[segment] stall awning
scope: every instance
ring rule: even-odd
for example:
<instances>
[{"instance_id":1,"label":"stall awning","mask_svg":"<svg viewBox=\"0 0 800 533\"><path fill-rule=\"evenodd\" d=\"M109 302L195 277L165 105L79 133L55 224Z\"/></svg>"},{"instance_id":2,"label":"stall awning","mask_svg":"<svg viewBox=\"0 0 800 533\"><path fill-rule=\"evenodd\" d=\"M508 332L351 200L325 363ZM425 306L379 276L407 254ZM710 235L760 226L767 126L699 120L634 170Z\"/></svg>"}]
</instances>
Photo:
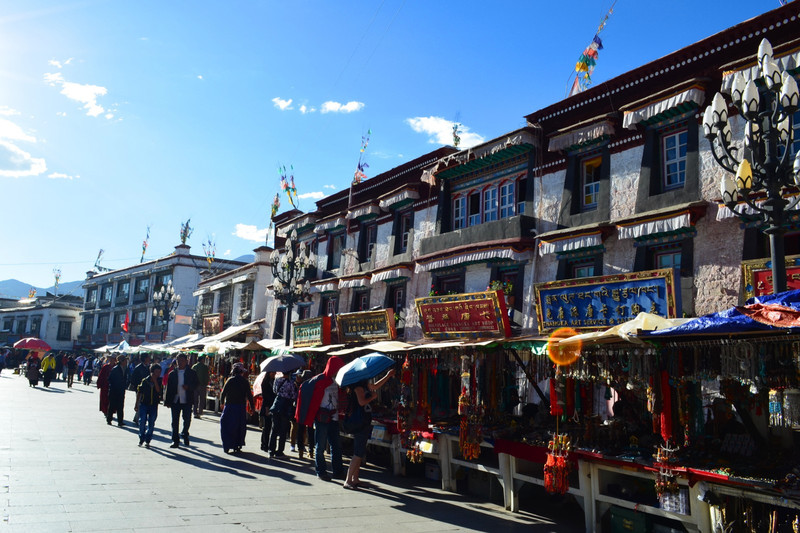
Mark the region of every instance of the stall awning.
<instances>
[{"instance_id":1,"label":"stall awning","mask_svg":"<svg viewBox=\"0 0 800 533\"><path fill-rule=\"evenodd\" d=\"M195 291L193 291L192 295L196 297L207 293L210 292L210 289L206 287L207 288L202 288Z\"/></svg>"},{"instance_id":2,"label":"stall awning","mask_svg":"<svg viewBox=\"0 0 800 533\"><path fill-rule=\"evenodd\" d=\"M623 224L618 224L618 237L620 240L637 238L643 236L674 231L691 226L691 218L688 211L677 215L661 218L657 217L638 222Z\"/></svg>"},{"instance_id":3,"label":"stall awning","mask_svg":"<svg viewBox=\"0 0 800 533\"><path fill-rule=\"evenodd\" d=\"M410 268L406 267L394 268L396 269L387 270L373 274L370 281L373 283L379 282L391 279L404 278L411 278L412 272Z\"/></svg>"},{"instance_id":4,"label":"stall awning","mask_svg":"<svg viewBox=\"0 0 800 533\"><path fill-rule=\"evenodd\" d=\"M603 136L608 135L610 136L614 134L614 128L612 122L608 120L594 123L584 127L556 135L550 138L548 148L548 152L554 152L566 149L573 146L596 140Z\"/></svg>"},{"instance_id":5,"label":"stall awning","mask_svg":"<svg viewBox=\"0 0 800 533\"><path fill-rule=\"evenodd\" d=\"M212 336L205 337L192 344L197 345L202 345L204 346L216 341L223 342L221 341L226 341L244 332L260 329L258 325L266 319L259 319L259 320L243 325L231 326L219 333Z\"/></svg>"},{"instance_id":6,"label":"stall awning","mask_svg":"<svg viewBox=\"0 0 800 533\"><path fill-rule=\"evenodd\" d=\"M636 129L637 124L648 119L684 104L694 103L698 106L702 105L705 99L705 90L701 87L695 86L683 91L668 96L656 102L645 105L639 108L628 111L624 111L623 127L627 129Z\"/></svg>"},{"instance_id":7,"label":"stall awning","mask_svg":"<svg viewBox=\"0 0 800 533\"><path fill-rule=\"evenodd\" d=\"M330 355L345 355L361 351L382 352L386 353L395 352L402 352L411 349L414 345L398 341L380 341L371 344L338 350L330 352Z\"/></svg>"},{"instance_id":8,"label":"stall awning","mask_svg":"<svg viewBox=\"0 0 800 533\"><path fill-rule=\"evenodd\" d=\"M716 218L717 221L733 218L738 218L738 215L732 211L724 204L718 204L718 208ZM760 213L744 202L740 202L736 208L741 214L753 216L760 216ZM800 213L800 205L792 209L786 211L788 214L793 215ZM765 198L753 201L757 206L762 207L767 198ZM794 194L781 195L787 200L791 200Z\"/></svg>"},{"instance_id":9,"label":"stall awning","mask_svg":"<svg viewBox=\"0 0 800 533\"><path fill-rule=\"evenodd\" d=\"M455 347L464 345L462 341L447 341L443 342L434 342L416 345L415 345L409 350L432 349L439 349Z\"/></svg>"},{"instance_id":10,"label":"stall awning","mask_svg":"<svg viewBox=\"0 0 800 533\"><path fill-rule=\"evenodd\" d=\"M365 287L369 285L369 278L365 277L359 277L361 278L349 279L343 279L339 281L338 286L338 290L350 288Z\"/></svg>"},{"instance_id":11,"label":"stall awning","mask_svg":"<svg viewBox=\"0 0 800 533\"><path fill-rule=\"evenodd\" d=\"M539 235L539 256L557 253L571 252L583 249L597 247L603 244L602 232L599 228L577 233L569 233L565 235L554 234L549 238L547 234Z\"/></svg>"},{"instance_id":12,"label":"stall awning","mask_svg":"<svg viewBox=\"0 0 800 533\"><path fill-rule=\"evenodd\" d=\"M312 352L324 353L330 350L334 350L346 346L343 344L330 344L332 345L327 345L311 347L289 347L288 351L293 352Z\"/></svg>"},{"instance_id":13,"label":"stall awning","mask_svg":"<svg viewBox=\"0 0 800 533\"><path fill-rule=\"evenodd\" d=\"M413 189L406 189L393 194L380 200L379 205L383 211L387 211L394 205L407 200L414 200L419 199L419 193Z\"/></svg>"},{"instance_id":14,"label":"stall awning","mask_svg":"<svg viewBox=\"0 0 800 533\"><path fill-rule=\"evenodd\" d=\"M345 218L349 220L356 219L370 215L375 215L380 214L381 210L380 206L373 204L368 205L356 208L348 212Z\"/></svg>"},{"instance_id":15,"label":"stall awning","mask_svg":"<svg viewBox=\"0 0 800 533\"><path fill-rule=\"evenodd\" d=\"M342 217L336 217L338 218L328 220L320 223L315 226L313 230L314 234L322 234L329 230L333 229L337 227L342 227L346 225L346 220Z\"/></svg>"},{"instance_id":16,"label":"stall awning","mask_svg":"<svg viewBox=\"0 0 800 533\"><path fill-rule=\"evenodd\" d=\"M558 345L567 345L580 343L587 344L595 344L621 342L644 343L634 336L640 331L652 331L674 327L689 321L691 319L670 319L642 311L633 319L603 331L584 333L561 339Z\"/></svg>"},{"instance_id":17,"label":"stall awning","mask_svg":"<svg viewBox=\"0 0 800 533\"><path fill-rule=\"evenodd\" d=\"M417 263L415 270L416 273L439 269L472 262L479 262L493 260L509 260L517 262L528 261L531 257L531 252L528 250L518 250L508 247L501 248L493 248L469 252L465 252L452 255L431 260L427 262L421 261Z\"/></svg>"},{"instance_id":18,"label":"stall awning","mask_svg":"<svg viewBox=\"0 0 800 533\"><path fill-rule=\"evenodd\" d=\"M723 71L720 91L726 94L730 94L736 72L740 72L743 77L745 82L761 78L761 72L760 67L755 61L739 69ZM778 57L773 58L781 71L792 70L798 69L800 65L800 49L791 53Z\"/></svg>"}]
</instances>

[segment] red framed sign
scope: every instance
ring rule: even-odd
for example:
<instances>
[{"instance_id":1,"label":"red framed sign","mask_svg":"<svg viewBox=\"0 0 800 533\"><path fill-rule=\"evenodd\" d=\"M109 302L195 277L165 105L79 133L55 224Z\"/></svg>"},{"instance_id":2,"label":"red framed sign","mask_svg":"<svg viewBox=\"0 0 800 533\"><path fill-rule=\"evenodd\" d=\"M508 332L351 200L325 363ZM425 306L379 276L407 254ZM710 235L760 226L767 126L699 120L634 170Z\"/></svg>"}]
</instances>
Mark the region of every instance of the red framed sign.
<instances>
[{"instance_id":1,"label":"red framed sign","mask_svg":"<svg viewBox=\"0 0 800 533\"><path fill-rule=\"evenodd\" d=\"M485 291L481 292L417 298L415 302L424 337L439 339L510 337L511 333L510 324L504 297L502 291Z\"/></svg>"}]
</instances>

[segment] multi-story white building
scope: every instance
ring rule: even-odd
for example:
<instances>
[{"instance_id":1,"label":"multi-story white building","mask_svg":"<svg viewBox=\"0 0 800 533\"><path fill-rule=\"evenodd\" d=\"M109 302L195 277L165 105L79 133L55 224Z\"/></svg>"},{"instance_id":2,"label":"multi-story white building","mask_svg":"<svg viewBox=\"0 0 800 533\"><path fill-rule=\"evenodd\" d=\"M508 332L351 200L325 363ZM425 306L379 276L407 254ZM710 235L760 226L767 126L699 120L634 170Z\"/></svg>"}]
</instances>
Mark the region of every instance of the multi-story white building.
<instances>
[{"instance_id":1,"label":"multi-story white building","mask_svg":"<svg viewBox=\"0 0 800 533\"><path fill-rule=\"evenodd\" d=\"M196 301L192 294L204 277L243 266L242 262L216 259L210 264L204 256L190 255L190 246L181 244L175 247L175 252L167 256L120 269L99 273L90 270L83 286L85 292L84 309L81 313L81 323L79 341L82 345L96 346L123 340L122 325L128 315L129 341L147 340L155 342L180 337L189 333L193 316L196 311ZM154 315L153 293L171 282L176 294L181 296L174 320L166 322Z\"/></svg>"},{"instance_id":2,"label":"multi-story white building","mask_svg":"<svg viewBox=\"0 0 800 533\"><path fill-rule=\"evenodd\" d=\"M47 297L43 298L29 298L21 299L12 306L0 308L0 344L6 344L10 345L24 337L35 337L40 338L49 344L54 350L71 350L78 333L78 322L81 308L77 297Z\"/></svg>"}]
</instances>

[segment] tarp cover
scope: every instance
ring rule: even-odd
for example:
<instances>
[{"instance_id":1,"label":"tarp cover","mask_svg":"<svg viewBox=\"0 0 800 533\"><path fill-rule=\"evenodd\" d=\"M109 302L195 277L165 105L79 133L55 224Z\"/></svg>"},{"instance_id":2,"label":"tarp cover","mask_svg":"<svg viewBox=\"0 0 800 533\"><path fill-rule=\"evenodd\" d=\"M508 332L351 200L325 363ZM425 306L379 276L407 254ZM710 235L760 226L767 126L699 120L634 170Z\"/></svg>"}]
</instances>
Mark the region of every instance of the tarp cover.
<instances>
[{"instance_id":1,"label":"tarp cover","mask_svg":"<svg viewBox=\"0 0 800 533\"><path fill-rule=\"evenodd\" d=\"M693 335L706 335L785 330L800 327L800 289L770 295L766 295L752 298L746 301L744 306L737 306L724 311L707 315L693 319L680 326L644 333L640 337L663 337Z\"/></svg>"}]
</instances>

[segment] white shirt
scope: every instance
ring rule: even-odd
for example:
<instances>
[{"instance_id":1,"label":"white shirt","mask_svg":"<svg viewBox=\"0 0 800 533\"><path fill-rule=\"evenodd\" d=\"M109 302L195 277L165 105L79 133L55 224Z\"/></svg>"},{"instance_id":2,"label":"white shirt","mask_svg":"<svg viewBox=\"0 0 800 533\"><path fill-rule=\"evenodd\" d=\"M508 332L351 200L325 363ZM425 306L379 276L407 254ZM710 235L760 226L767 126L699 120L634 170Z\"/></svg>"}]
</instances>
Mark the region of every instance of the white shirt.
<instances>
[{"instance_id":1,"label":"white shirt","mask_svg":"<svg viewBox=\"0 0 800 533\"><path fill-rule=\"evenodd\" d=\"M177 372L177 383L178 391L175 398L175 403L179 403L183 404L187 403L186 395L186 391L183 387L185 383L185 369L176 369L175 372Z\"/></svg>"},{"instance_id":2,"label":"white shirt","mask_svg":"<svg viewBox=\"0 0 800 533\"><path fill-rule=\"evenodd\" d=\"M339 389L338 384L334 383L324 389L323 397L320 406L322 408L333 410L332 420L339 420L337 409L338 409L338 397Z\"/></svg>"}]
</instances>

